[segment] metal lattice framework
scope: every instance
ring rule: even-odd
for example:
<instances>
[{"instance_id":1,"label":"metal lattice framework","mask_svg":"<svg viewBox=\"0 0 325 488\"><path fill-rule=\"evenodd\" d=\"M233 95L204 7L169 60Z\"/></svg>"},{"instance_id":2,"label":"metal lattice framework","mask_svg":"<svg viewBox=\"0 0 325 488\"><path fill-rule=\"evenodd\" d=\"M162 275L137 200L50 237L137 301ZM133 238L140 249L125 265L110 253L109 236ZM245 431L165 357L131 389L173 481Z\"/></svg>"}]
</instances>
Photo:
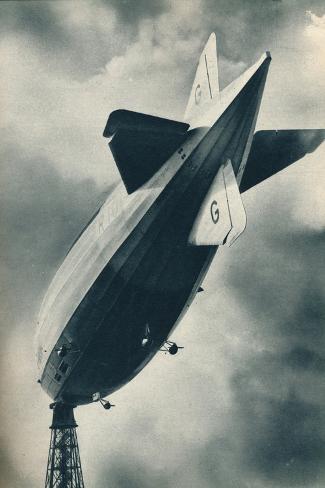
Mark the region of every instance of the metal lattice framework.
<instances>
[{"instance_id":1,"label":"metal lattice framework","mask_svg":"<svg viewBox=\"0 0 325 488\"><path fill-rule=\"evenodd\" d=\"M46 477L45 488L84 488L84 485L81 466L76 430L77 425L74 419L72 407L61 404L56 404L53 408L53 421L51 427L51 436Z\"/></svg>"}]
</instances>

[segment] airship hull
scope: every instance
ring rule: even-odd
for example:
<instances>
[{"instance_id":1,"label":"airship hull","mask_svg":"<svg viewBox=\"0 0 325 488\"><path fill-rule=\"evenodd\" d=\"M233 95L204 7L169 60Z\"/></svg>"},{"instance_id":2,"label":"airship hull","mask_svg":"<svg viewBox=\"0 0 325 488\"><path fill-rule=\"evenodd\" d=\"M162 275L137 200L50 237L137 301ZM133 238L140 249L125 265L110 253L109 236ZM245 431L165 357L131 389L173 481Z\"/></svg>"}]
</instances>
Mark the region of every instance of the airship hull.
<instances>
[{"instance_id":1,"label":"airship hull","mask_svg":"<svg viewBox=\"0 0 325 488\"><path fill-rule=\"evenodd\" d=\"M173 157L189 152L167 182L165 169L147 187L136 193L134 199L126 205L126 211L104 229L101 210L68 255L49 292L43 308L42 323L39 339L39 359L42 387L55 400L75 405L89 403L116 390L133 378L150 360L160 348L193 300L218 246L192 246L188 239L195 219L217 173L226 160L231 160L234 171L239 176L248 153L269 62L267 57L239 94L211 128L196 133L199 140L181 148ZM175 169L173 159L165 164Z\"/></svg>"}]
</instances>

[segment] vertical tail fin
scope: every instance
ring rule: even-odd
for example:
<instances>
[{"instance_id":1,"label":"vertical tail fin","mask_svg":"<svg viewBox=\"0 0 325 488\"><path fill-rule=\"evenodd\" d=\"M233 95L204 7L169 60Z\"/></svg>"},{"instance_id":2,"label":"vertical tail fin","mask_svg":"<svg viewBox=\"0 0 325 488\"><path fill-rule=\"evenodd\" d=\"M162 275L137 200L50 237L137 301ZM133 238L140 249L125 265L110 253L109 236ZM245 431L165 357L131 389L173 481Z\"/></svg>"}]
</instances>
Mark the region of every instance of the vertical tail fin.
<instances>
[{"instance_id":1,"label":"vertical tail fin","mask_svg":"<svg viewBox=\"0 0 325 488\"><path fill-rule=\"evenodd\" d=\"M200 57L199 62L184 117L184 121L191 123L213 102L214 104L218 98L219 92L218 67L217 62L217 52L216 37L214 33L212 33L207 42Z\"/></svg>"}]
</instances>

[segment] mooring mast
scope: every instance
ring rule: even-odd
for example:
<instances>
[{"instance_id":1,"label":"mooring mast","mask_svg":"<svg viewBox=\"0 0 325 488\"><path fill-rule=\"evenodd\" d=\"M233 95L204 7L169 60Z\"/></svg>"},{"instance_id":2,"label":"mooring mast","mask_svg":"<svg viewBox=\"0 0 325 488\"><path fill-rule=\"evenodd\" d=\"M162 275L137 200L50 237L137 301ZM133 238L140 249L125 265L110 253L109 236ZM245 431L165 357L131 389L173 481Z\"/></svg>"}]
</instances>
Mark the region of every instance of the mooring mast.
<instances>
[{"instance_id":1,"label":"mooring mast","mask_svg":"<svg viewBox=\"0 0 325 488\"><path fill-rule=\"evenodd\" d=\"M73 413L73 406L60 403L56 403L49 406L53 411L52 425L50 426L51 432L51 436L48 459L45 488L84 488L84 483L82 474L76 430L77 425Z\"/></svg>"}]
</instances>

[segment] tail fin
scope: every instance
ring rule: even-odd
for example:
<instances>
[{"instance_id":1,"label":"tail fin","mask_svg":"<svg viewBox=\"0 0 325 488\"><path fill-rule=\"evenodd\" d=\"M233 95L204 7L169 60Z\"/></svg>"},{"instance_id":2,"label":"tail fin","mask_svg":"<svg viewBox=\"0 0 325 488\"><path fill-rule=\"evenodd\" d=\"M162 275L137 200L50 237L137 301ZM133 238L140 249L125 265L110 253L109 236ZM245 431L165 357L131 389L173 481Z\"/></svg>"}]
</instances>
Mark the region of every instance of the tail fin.
<instances>
[{"instance_id":1,"label":"tail fin","mask_svg":"<svg viewBox=\"0 0 325 488\"><path fill-rule=\"evenodd\" d=\"M188 102L185 113L184 118L185 121L190 123L194 121L197 117L201 115L203 110L213 102L215 103L217 97L218 99L219 91L218 69L217 58L217 49L215 33L212 33L207 42L201 55Z\"/></svg>"}]
</instances>

